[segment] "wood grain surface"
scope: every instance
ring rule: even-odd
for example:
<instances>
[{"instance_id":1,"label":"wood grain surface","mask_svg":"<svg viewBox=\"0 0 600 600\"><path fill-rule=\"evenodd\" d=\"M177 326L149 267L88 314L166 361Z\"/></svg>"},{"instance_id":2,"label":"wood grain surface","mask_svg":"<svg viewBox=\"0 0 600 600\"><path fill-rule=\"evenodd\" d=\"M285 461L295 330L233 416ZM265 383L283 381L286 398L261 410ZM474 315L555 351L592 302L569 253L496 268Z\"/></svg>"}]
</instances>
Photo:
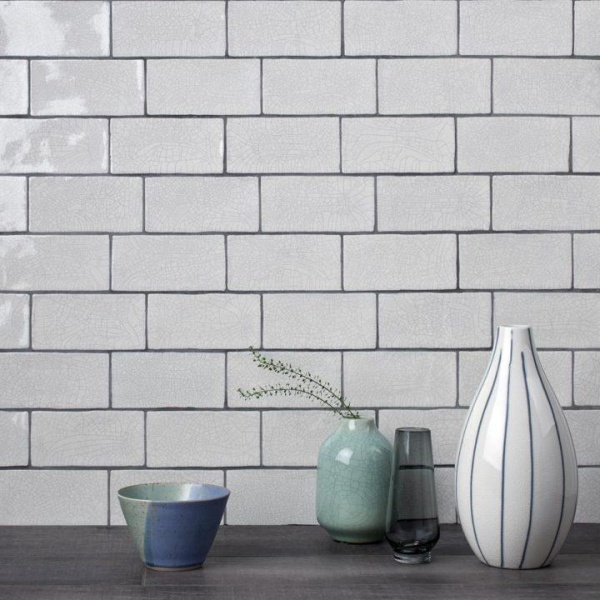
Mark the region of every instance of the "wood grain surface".
<instances>
[{"instance_id":1,"label":"wood grain surface","mask_svg":"<svg viewBox=\"0 0 600 600\"><path fill-rule=\"evenodd\" d=\"M348 545L333 542L319 527L305 526L231 526L221 528L210 556L202 569L176 573L166 573L147 570L142 566L126 528L80 527L0 527L0 600L138 600L177 600L191 598L206 600L381 600L396 599L493 600L500 599L531 600L600 599L600 525L575 525L562 552L550 568L530 571L509 571L490 568L480 564L470 551L458 526L445 526L431 564L411 567L398 565L393 559L388 544Z\"/></svg>"}]
</instances>

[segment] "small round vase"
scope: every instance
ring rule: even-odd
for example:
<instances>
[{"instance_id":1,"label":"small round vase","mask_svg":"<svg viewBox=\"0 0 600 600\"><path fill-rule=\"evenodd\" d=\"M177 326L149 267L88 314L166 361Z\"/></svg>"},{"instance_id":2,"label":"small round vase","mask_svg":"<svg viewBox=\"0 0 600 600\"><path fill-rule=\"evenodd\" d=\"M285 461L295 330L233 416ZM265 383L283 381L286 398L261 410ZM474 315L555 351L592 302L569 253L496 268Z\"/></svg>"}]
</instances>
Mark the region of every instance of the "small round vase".
<instances>
[{"instance_id":1,"label":"small round vase","mask_svg":"<svg viewBox=\"0 0 600 600\"><path fill-rule=\"evenodd\" d=\"M347 543L371 543L383 539L386 529L386 518L393 453L390 443L378 430L372 418L343 419L339 428L324 441L319 452L317 478L317 520L334 540Z\"/></svg>"}]
</instances>

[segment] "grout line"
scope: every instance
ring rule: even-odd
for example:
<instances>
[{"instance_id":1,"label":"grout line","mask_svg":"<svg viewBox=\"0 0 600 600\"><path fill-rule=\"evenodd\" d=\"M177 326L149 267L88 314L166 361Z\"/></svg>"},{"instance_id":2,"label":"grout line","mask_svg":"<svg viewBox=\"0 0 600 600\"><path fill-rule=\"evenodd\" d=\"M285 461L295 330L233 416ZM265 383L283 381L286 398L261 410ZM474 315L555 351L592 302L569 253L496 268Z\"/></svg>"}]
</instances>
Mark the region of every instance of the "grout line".
<instances>
[{"instance_id":1,"label":"grout line","mask_svg":"<svg viewBox=\"0 0 600 600\"><path fill-rule=\"evenodd\" d=\"M108 292L113 291L113 235L109 233L108 237L109 247L108 266L109 270L108 277L109 281L108 282Z\"/></svg>"},{"instance_id":2,"label":"grout line","mask_svg":"<svg viewBox=\"0 0 600 600\"><path fill-rule=\"evenodd\" d=\"M575 407L575 352L571 350L571 401L570 405Z\"/></svg>"},{"instance_id":3,"label":"grout line","mask_svg":"<svg viewBox=\"0 0 600 600\"><path fill-rule=\"evenodd\" d=\"M28 94L27 103L27 117L31 116L32 112L32 63L31 59L26 61L27 69L27 96Z\"/></svg>"},{"instance_id":4,"label":"grout line","mask_svg":"<svg viewBox=\"0 0 600 600\"><path fill-rule=\"evenodd\" d=\"M343 235L339 235L340 243L340 273L341 277L340 281L341 285L341 291L345 291L345 270L344 265L345 239Z\"/></svg>"},{"instance_id":5,"label":"grout line","mask_svg":"<svg viewBox=\"0 0 600 600\"><path fill-rule=\"evenodd\" d=\"M569 139L568 162L568 172L573 174L573 117L569 117Z\"/></svg>"},{"instance_id":6,"label":"grout line","mask_svg":"<svg viewBox=\"0 0 600 600\"><path fill-rule=\"evenodd\" d=\"M28 309L29 307L28 322L29 329L28 336L28 349L33 351L33 312L34 306L33 297L34 293L28 293Z\"/></svg>"},{"instance_id":7,"label":"grout line","mask_svg":"<svg viewBox=\"0 0 600 600\"><path fill-rule=\"evenodd\" d=\"M28 420L28 458L27 467L32 467L32 429L33 421L32 423L33 415L32 410L27 410Z\"/></svg>"},{"instance_id":8,"label":"grout line","mask_svg":"<svg viewBox=\"0 0 600 600\"><path fill-rule=\"evenodd\" d=\"M143 112L143 116L148 116L148 88L147 81L148 83L147 68L147 63L148 63L147 59L143 59L143 76L144 82L143 86L144 96Z\"/></svg>"},{"instance_id":9,"label":"grout line","mask_svg":"<svg viewBox=\"0 0 600 600\"><path fill-rule=\"evenodd\" d=\"M30 224L31 218L30 213L31 209L30 192L30 177L26 175L25 180L25 192L26 212L25 217L26 221L25 230L26 232L30 232Z\"/></svg>"},{"instance_id":10,"label":"grout line","mask_svg":"<svg viewBox=\"0 0 600 600\"><path fill-rule=\"evenodd\" d=\"M490 57L490 114L494 114L494 59ZM506 115L501 115L504 116Z\"/></svg>"},{"instance_id":11,"label":"grout line","mask_svg":"<svg viewBox=\"0 0 600 600\"><path fill-rule=\"evenodd\" d=\"M108 408L112 410L113 404L113 364L112 366L113 358L113 352L109 351L108 354Z\"/></svg>"},{"instance_id":12,"label":"grout line","mask_svg":"<svg viewBox=\"0 0 600 600\"><path fill-rule=\"evenodd\" d=\"M227 174L227 127L228 121L227 117L223 117L223 142L222 146L223 150L223 165L222 169L224 174Z\"/></svg>"},{"instance_id":13,"label":"grout line","mask_svg":"<svg viewBox=\"0 0 600 600\"><path fill-rule=\"evenodd\" d=\"M228 239L228 235L223 235L224 245L224 266L225 288L225 292L229 291L229 260Z\"/></svg>"},{"instance_id":14,"label":"grout line","mask_svg":"<svg viewBox=\"0 0 600 600\"><path fill-rule=\"evenodd\" d=\"M145 292L144 297L144 309L145 313L144 318L145 318L144 323L145 347L145 350L148 350L149 344L148 329L149 313L148 315L149 294Z\"/></svg>"},{"instance_id":15,"label":"grout line","mask_svg":"<svg viewBox=\"0 0 600 600\"><path fill-rule=\"evenodd\" d=\"M229 57L229 0L225 0L224 10L225 14L224 13L225 27L225 58Z\"/></svg>"},{"instance_id":16,"label":"grout line","mask_svg":"<svg viewBox=\"0 0 600 600\"><path fill-rule=\"evenodd\" d=\"M571 290L575 289L575 248L574 233L571 233L570 238L570 256L571 278Z\"/></svg>"},{"instance_id":17,"label":"grout line","mask_svg":"<svg viewBox=\"0 0 600 600\"><path fill-rule=\"evenodd\" d=\"M456 250L456 256L455 260L456 268L456 289L460 291L460 237L457 233L455 236Z\"/></svg>"},{"instance_id":18,"label":"grout line","mask_svg":"<svg viewBox=\"0 0 600 600\"><path fill-rule=\"evenodd\" d=\"M262 177L260 174L257 179L258 179L258 233L262 233L263 212L262 197ZM251 233L256 233L255 231Z\"/></svg>"},{"instance_id":19,"label":"grout line","mask_svg":"<svg viewBox=\"0 0 600 600\"><path fill-rule=\"evenodd\" d=\"M456 5L457 3L457 11L456 15L457 23L457 32L456 47L456 51L457 55L460 55L460 26L461 22L460 11L460 0L457 0Z\"/></svg>"},{"instance_id":20,"label":"grout line","mask_svg":"<svg viewBox=\"0 0 600 600\"><path fill-rule=\"evenodd\" d=\"M489 177L489 231L494 231L493 222L493 177L491 174Z\"/></svg>"},{"instance_id":21,"label":"grout line","mask_svg":"<svg viewBox=\"0 0 600 600\"><path fill-rule=\"evenodd\" d=\"M343 155L342 132L342 118L340 115L339 120L339 131L338 129L339 136L338 140L339 146L339 173L343 173Z\"/></svg>"},{"instance_id":22,"label":"grout line","mask_svg":"<svg viewBox=\"0 0 600 600\"><path fill-rule=\"evenodd\" d=\"M374 211L373 218L373 227L372 232L379 232L379 226L378 203L378 176L373 176L374 205L373 207Z\"/></svg>"},{"instance_id":23,"label":"grout line","mask_svg":"<svg viewBox=\"0 0 600 600\"><path fill-rule=\"evenodd\" d=\"M380 105L379 74L379 67L380 63L379 59L375 59L375 97L376 115L380 117Z\"/></svg>"},{"instance_id":24,"label":"grout line","mask_svg":"<svg viewBox=\"0 0 600 600\"><path fill-rule=\"evenodd\" d=\"M259 410L259 463L262 468L264 465L263 455L264 453L263 447L264 443L264 426L263 422L264 416L262 410Z\"/></svg>"},{"instance_id":25,"label":"grout line","mask_svg":"<svg viewBox=\"0 0 600 600\"><path fill-rule=\"evenodd\" d=\"M259 100L260 108L260 115L264 115L264 68L263 61L262 57L259 61L260 85L260 91L259 89L260 96Z\"/></svg>"},{"instance_id":26,"label":"grout line","mask_svg":"<svg viewBox=\"0 0 600 600\"><path fill-rule=\"evenodd\" d=\"M572 9L571 16L572 22L571 33L572 37L571 44L571 52L572 56L575 56L575 44L576 28L575 24L576 16L576 1L572 0Z\"/></svg>"},{"instance_id":27,"label":"grout line","mask_svg":"<svg viewBox=\"0 0 600 600\"><path fill-rule=\"evenodd\" d=\"M460 409L460 352L456 349L455 356L455 363L456 369L455 373L456 383L455 390L456 398L455 407Z\"/></svg>"},{"instance_id":28,"label":"grout line","mask_svg":"<svg viewBox=\"0 0 600 600\"><path fill-rule=\"evenodd\" d=\"M113 5L112 0L110 0L108 4L109 4L109 58L113 58Z\"/></svg>"}]
</instances>

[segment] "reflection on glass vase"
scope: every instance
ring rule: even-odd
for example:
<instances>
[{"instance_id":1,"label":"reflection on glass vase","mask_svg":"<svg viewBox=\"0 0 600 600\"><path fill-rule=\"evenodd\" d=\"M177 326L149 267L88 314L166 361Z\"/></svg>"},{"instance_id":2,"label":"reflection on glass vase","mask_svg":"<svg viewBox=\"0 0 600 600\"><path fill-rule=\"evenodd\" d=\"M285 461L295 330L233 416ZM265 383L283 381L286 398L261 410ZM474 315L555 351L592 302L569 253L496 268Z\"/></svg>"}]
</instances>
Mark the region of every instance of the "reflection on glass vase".
<instances>
[{"instance_id":1,"label":"reflection on glass vase","mask_svg":"<svg viewBox=\"0 0 600 600\"><path fill-rule=\"evenodd\" d=\"M384 538L392 459L392 449L390 443L378 430L372 418L344 418L338 430L328 437L322 445L318 456L317 485L317 520L335 541L350 543L366 543L379 541Z\"/></svg>"},{"instance_id":2,"label":"reflection on glass vase","mask_svg":"<svg viewBox=\"0 0 600 600\"><path fill-rule=\"evenodd\" d=\"M394 462L388 510L387 532L386 537L393 550L395 559L402 564L418 564L431 562L431 551L439 539L439 530L430 429L421 428L400 428L395 431Z\"/></svg>"}]
</instances>

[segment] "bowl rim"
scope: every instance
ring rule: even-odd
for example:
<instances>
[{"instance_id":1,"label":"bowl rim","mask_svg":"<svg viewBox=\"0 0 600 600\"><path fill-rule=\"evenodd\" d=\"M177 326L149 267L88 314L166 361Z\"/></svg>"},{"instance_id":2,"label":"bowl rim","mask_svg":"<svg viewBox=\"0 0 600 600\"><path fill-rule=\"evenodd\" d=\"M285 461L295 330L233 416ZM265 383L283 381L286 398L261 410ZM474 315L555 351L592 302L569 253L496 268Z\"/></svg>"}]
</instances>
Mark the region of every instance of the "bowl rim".
<instances>
[{"instance_id":1,"label":"bowl rim","mask_svg":"<svg viewBox=\"0 0 600 600\"><path fill-rule=\"evenodd\" d=\"M191 482L148 482L130 485L120 488L117 492L118 497L128 501L152 504L184 504L205 503L228 498L231 492L227 487L212 484ZM154 500L137 498L133 498L123 493L130 489L135 487L160 486L175 486L190 485L200 487L209 487L221 490L221 494L212 498L206 499L171 500Z\"/></svg>"}]
</instances>

